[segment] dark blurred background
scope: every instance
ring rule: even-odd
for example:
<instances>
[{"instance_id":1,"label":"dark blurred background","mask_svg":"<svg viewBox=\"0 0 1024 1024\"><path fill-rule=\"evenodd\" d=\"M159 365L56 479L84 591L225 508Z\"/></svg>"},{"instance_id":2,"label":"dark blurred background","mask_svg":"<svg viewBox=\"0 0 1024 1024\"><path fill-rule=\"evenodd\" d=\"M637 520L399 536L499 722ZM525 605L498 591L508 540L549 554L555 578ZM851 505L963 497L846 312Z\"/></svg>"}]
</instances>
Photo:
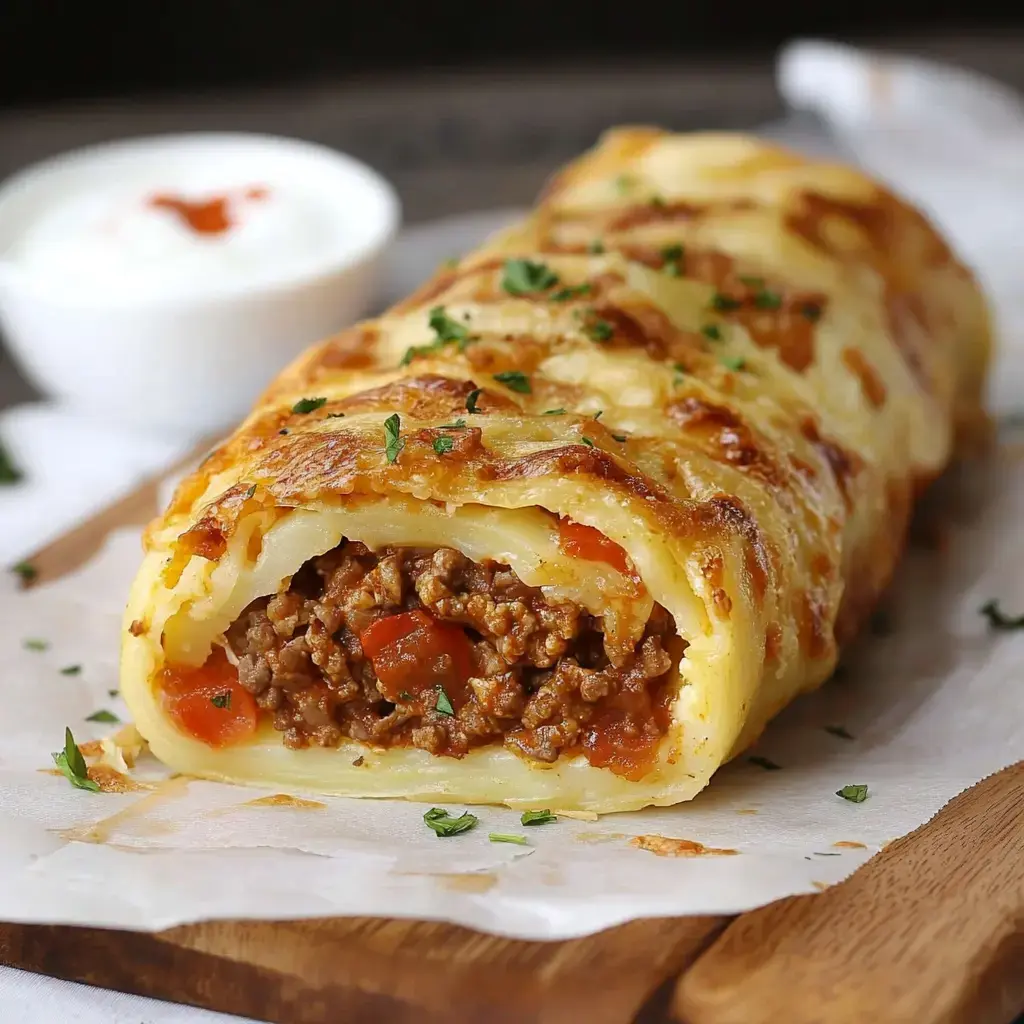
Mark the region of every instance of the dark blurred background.
<instances>
[{"instance_id":1,"label":"dark blurred background","mask_svg":"<svg viewBox=\"0 0 1024 1024\"><path fill-rule=\"evenodd\" d=\"M1024 4L995 0L864 0L836 5L787 0L748 4L675 0L590 3L387 2L383 0L134 0L0 0L0 179L28 163L75 146L140 133L195 130L248 130L297 136L339 147L367 161L392 179L402 196L407 223L464 211L529 203L551 169L592 143L602 129L613 123L650 122L681 130L708 128L750 129L779 118L783 112L773 84L773 60L780 45L795 36L815 36L942 59L970 67L1024 89ZM0 354L0 407L28 393Z\"/></svg>"}]
</instances>

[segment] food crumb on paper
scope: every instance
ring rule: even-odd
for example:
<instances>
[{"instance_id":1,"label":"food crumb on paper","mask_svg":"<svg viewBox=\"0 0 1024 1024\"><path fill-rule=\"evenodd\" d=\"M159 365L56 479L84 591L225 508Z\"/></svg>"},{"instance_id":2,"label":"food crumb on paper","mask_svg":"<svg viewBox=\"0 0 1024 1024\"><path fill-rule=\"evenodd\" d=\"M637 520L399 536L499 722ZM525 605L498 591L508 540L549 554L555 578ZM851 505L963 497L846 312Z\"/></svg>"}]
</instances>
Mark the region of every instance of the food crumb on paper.
<instances>
[{"instance_id":1,"label":"food crumb on paper","mask_svg":"<svg viewBox=\"0 0 1024 1024\"><path fill-rule=\"evenodd\" d=\"M242 807L287 807L314 810L326 809L327 805L323 802L301 798L288 794L278 793L243 802Z\"/></svg>"},{"instance_id":2,"label":"food crumb on paper","mask_svg":"<svg viewBox=\"0 0 1024 1024\"><path fill-rule=\"evenodd\" d=\"M837 848L861 849L865 849L867 848L866 844L856 841L850 841L844 840L835 842L832 845Z\"/></svg>"},{"instance_id":3,"label":"food crumb on paper","mask_svg":"<svg viewBox=\"0 0 1024 1024\"><path fill-rule=\"evenodd\" d=\"M647 851L659 856L684 857L707 856L723 856L738 855L739 851L735 849L708 847L695 841L650 834L637 836L630 840L630 845Z\"/></svg>"},{"instance_id":4,"label":"food crumb on paper","mask_svg":"<svg viewBox=\"0 0 1024 1024\"><path fill-rule=\"evenodd\" d=\"M829 888L831 884L820 881L812 880L811 884L819 891L823 891Z\"/></svg>"},{"instance_id":5,"label":"food crumb on paper","mask_svg":"<svg viewBox=\"0 0 1024 1024\"><path fill-rule=\"evenodd\" d=\"M103 793L125 793L153 789L152 785L136 781L121 771L109 765L100 763L88 768L88 777L97 784Z\"/></svg>"}]
</instances>

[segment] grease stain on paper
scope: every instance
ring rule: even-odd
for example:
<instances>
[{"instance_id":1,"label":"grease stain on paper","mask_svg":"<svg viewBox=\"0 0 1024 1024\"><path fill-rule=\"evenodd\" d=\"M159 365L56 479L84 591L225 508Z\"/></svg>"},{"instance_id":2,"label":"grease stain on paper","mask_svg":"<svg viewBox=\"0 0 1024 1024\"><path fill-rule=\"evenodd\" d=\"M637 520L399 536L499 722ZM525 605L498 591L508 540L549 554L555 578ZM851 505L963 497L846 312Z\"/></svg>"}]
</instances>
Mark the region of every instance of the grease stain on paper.
<instances>
[{"instance_id":1,"label":"grease stain on paper","mask_svg":"<svg viewBox=\"0 0 1024 1024\"><path fill-rule=\"evenodd\" d=\"M125 824L145 819L145 815L154 808L185 795L190 781L189 776L175 776L155 786L152 792L119 811L90 825L83 825L56 831L65 841L98 844L109 844L116 831ZM146 823L149 833L156 835L174 831L174 827L168 823L151 821Z\"/></svg>"},{"instance_id":2,"label":"grease stain on paper","mask_svg":"<svg viewBox=\"0 0 1024 1024\"><path fill-rule=\"evenodd\" d=\"M867 849L866 844L856 841L847 841L838 841L833 843L832 846L837 848L860 849Z\"/></svg>"},{"instance_id":3,"label":"grease stain on paper","mask_svg":"<svg viewBox=\"0 0 1024 1024\"><path fill-rule=\"evenodd\" d=\"M323 802L302 798L288 794L278 793L243 802L240 807L286 807L298 809L315 810L327 809L327 805Z\"/></svg>"}]
</instances>

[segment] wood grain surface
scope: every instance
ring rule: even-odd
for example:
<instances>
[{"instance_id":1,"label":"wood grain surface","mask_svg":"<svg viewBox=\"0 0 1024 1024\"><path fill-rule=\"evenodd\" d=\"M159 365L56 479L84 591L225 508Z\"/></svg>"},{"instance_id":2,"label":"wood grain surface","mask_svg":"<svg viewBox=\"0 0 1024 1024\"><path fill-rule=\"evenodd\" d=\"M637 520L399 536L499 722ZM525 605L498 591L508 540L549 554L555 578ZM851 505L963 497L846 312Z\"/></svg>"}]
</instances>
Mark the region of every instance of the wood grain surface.
<instances>
[{"instance_id":1,"label":"wood grain surface","mask_svg":"<svg viewBox=\"0 0 1024 1024\"><path fill-rule=\"evenodd\" d=\"M220 921L181 927L152 935L91 929L0 924L0 962L39 973L284 1024L422 1024L470 1022L564 1024L908 1024L1010 1024L1024 1008L1024 766L1022 761L962 793L919 830L889 845L847 880L818 895L789 898L743 916L641 920L580 939L550 943L509 940L442 923L359 918L277 922ZM159 483L155 480L32 558L42 581L58 577L85 562L115 527L143 523L155 513Z\"/></svg>"}]
</instances>

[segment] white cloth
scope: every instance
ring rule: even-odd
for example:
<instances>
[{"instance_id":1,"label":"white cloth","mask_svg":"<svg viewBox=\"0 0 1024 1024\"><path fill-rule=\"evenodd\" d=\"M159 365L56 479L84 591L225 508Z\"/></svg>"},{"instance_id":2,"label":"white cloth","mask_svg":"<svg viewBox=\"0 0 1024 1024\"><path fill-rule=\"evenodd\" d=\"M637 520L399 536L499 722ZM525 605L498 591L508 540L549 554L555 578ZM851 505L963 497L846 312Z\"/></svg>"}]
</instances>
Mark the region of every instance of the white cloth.
<instances>
[{"instance_id":1,"label":"white cloth","mask_svg":"<svg viewBox=\"0 0 1024 1024\"><path fill-rule=\"evenodd\" d=\"M765 133L802 149L854 159L929 210L979 272L995 302L1006 348L1024 344L1024 291L1015 287L1019 238L1024 227L1024 100L985 78L925 62L869 55L831 43L799 42L784 49L779 62L779 87L795 115ZM185 439L126 436L79 421L46 402L0 415L0 434L30 475L26 483L0 491L0 563L18 559L166 466L189 447ZM38 977L11 969L0 969L0 1019L34 1024L59 1020L111 1024L211 1024L236 1018ZM465 249L511 216L508 210L426 226L405 233L396 250L386 298L406 292L440 260ZM993 403L1000 412L1015 408L1024 378L1024 359L1009 359L993 384Z\"/></svg>"}]
</instances>

